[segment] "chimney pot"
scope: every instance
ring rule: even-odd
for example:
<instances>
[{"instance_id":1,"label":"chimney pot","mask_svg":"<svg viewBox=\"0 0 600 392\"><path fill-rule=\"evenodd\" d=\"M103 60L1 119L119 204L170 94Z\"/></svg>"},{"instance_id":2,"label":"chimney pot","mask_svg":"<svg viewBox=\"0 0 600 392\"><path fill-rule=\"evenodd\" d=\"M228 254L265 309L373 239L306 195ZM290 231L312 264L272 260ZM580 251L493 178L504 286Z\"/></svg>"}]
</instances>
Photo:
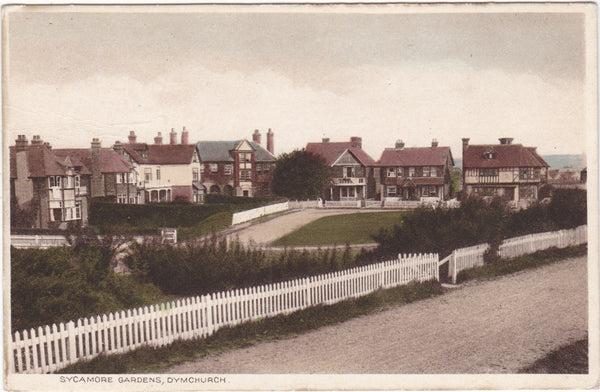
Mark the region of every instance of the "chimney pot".
<instances>
[{"instance_id":1,"label":"chimney pot","mask_svg":"<svg viewBox=\"0 0 600 392\"><path fill-rule=\"evenodd\" d=\"M177 143L177 134L174 130L174 128L172 128L170 134L170 144L173 145Z\"/></svg>"},{"instance_id":2,"label":"chimney pot","mask_svg":"<svg viewBox=\"0 0 600 392\"><path fill-rule=\"evenodd\" d=\"M324 143L328 143L330 142L330 138L322 138L322 142Z\"/></svg>"},{"instance_id":3,"label":"chimney pot","mask_svg":"<svg viewBox=\"0 0 600 392\"><path fill-rule=\"evenodd\" d=\"M41 145L43 143L41 139L40 135L34 135L31 141L31 144L34 145Z\"/></svg>"},{"instance_id":4,"label":"chimney pot","mask_svg":"<svg viewBox=\"0 0 600 392\"><path fill-rule=\"evenodd\" d=\"M135 131L131 130L129 135L128 138L129 144L135 144L136 142L136 138Z\"/></svg>"},{"instance_id":5,"label":"chimney pot","mask_svg":"<svg viewBox=\"0 0 600 392\"><path fill-rule=\"evenodd\" d=\"M252 136L253 142L254 142L260 145L261 143L261 135L258 129L255 129L255 130Z\"/></svg>"},{"instance_id":6,"label":"chimney pot","mask_svg":"<svg viewBox=\"0 0 600 392\"><path fill-rule=\"evenodd\" d=\"M272 128L269 128L267 134L267 150L272 154L274 154L274 134L271 129Z\"/></svg>"},{"instance_id":7,"label":"chimney pot","mask_svg":"<svg viewBox=\"0 0 600 392\"><path fill-rule=\"evenodd\" d=\"M181 136L181 144L186 145L188 144L189 136L188 131L187 131L185 126L183 126L183 128Z\"/></svg>"},{"instance_id":8,"label":"chimney pot","mask_svg":"<svg viewBox=\"0 0 600 392\"><path fill-rule=\"evenodd\" d=\"M462 138L462 142L463 150L467 148L468 146L468 145L470 138Z\"/></svg>"},{"instance_id":9,"label":"chimney pot","mask_svg":"<svg viewBox=\"0 0 600 392\"><path fill-rule=\"evenodd\" d=\"M405 145L406 144L402 141L404 140L398 139L395 144L395 148L398 149L403 149Z\"/></svg>"},{"instance_id":10,"label":"chimney pot","mask_svg":"<svg viewBox=\"0 0 600 392\"><path fill-rule=\"evenodd\" d=\"M25 150L28 143L27 139L25 135L18 135L18 136L15 142L15 149L18 153L18 151L23 151Z\"/></svg>"},{"instance_id":11,"label":"chimney pot","mask_svg":"<svg viewBox=\"0 0 600 392\"><path fill-rule=\"evenodd\" d=\"M155 144L158 145L162 145L162 137L161 132L158 132L156 137L154 139Z\"/></svg>"},{"instance_id":12,"label":"chimney pot","mask_svg":"<svg viewBox=\"0 0 600 392\"><path fill-rule=\"evenodd\" d=\"M358 148L362 148L362 139L363 138L354 136L350 138L350 140L352 147Z\"/></svg>"},{"instance_id":13,"label":"chimney pot","mask_svg":"<svg viewBox=\"0 0 600 392\"><path fill-rule=\"evenodd\" d=\"M512 143L513 139L514 138L510 138L506 137L504 138L499 138L500 144L503 145L510 145Z\"/></svg>"},{"instance_id":14,"label":"chimney pot","mask_svg":"<svg viewBox=\"0 0 600 392\"><path fill-rule=\"evenodd\" d=\"M438 147L438 143L437 139L434 138L432 141L431 146L434 147Z\"/></svg>"}]
</instances>

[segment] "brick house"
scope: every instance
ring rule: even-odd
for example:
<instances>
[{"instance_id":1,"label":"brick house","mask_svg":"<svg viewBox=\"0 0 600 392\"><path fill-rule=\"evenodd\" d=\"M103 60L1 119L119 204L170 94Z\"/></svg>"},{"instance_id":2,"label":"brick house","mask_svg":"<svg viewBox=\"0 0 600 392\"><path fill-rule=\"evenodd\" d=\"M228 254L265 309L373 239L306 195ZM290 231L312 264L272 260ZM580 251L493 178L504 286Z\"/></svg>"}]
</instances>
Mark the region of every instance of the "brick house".
<instances>
[{"instance_id":1,"label":"brick house","mask_svg":"<svg viewBox=\"0 0 600 392\"><path fill-rule=\"evenodd\" d=\"M177 133L172 129L170 133L170 143L165 145L160 131L154 139L154 144L137 143L137 138L134 131L129 132L128 143L124 144L117 142L112 146L114 150L132 164L136 173L138 192L137 202L141 204L148 203L169 202L176 201L198 203L202 202L203 196L201 185L201 167L195 145L188 143L189 134L184 126L181 138L181 143L177 143Z\"/></svg>"},{"instance_id":2,"label":"brick house","mask_svg":"<svg viewBox=\"0 0 600 392\"><path fill-rule=\"evenodd\" d=\"M308 143L306 147L306 151L322 156L329 167L329 181L323 190L322 194L322 198L326 200L363 200L375 197L376 189L375 175L376 167L376 163L362 148L362 137L351 137L350 142L330 142L328 138L324 138L321 143Z\"/></svg>"},{"instance_id":3,"label":"brick house","mask_svg":"<svg viewBox=\"0 0 600 392\"><path fill-rule=\"evenodd\" d=\"M9 147L10 159L10 180L11 204L24 211L28 217L26 225L33 228L43 228L66 229L70 223L87 226L89 198L99 196L116 196L121 188L114 183L117 177L128 177L131 173L132 166L110 149L102 149L98 139L92 140L92 149L52 149L48 143L43 143L39 136L35 134L30 145L24 135L19 135L14 146Z\"/></svg>"},{"instance_id":4,"label":"brick house","mask_svg":"<svg viewBox=\"0 0 600 392\"><path fill-rule=\"evenodd\" d=\"M196 146L201 163L202 177L202 186L206 193L222 194L232 196L252 197L272 195L272 182L276 159L273 152L274 146L274 133L269 129L267 135L267 144L266 149L261 146L261 133L255 129L252 142L245 139L230 141L199 141Z\"/></svg>"},{"instance_id":5,"label":"brick house","mask_svg":"<svg viewBox=\"0 0 600 392\"><path fill-rule=\"evenodd\" d=\"M450 148L438 146L438 142L434 139L430 147L405 148L401 140L396 141L395 148L386 148L377 163L380 168L380 193L384 199L403 200L418 200L422 197L434 197L444 201L452 196L452 183L451 174L454 163Z\"/></svg>"},{"instance_id":6,"label":"brick house","mask_svg":"<svg viewBox=\"0 0 600 392\"><path fill-rule=\"evenodd\" d=\"M62 159L70 158L71 159L75 158L89 168L91 172L89 191L89 197L99 197L112 196L117 203L137 204L137 175L131 164L118 154L112 148L102 148L99 139L93 138L90 149L54 149L53 151L56 156Z\"/></svg>"},{"instance_id":7,"label":"brick house","mask_svg":"<svg viewBox=\"0 0 600 392\"><path fill-rule=\"evenodd\" d=\"M469 139L463 137L463 188L466 194L484 197L496 196L523 206L534 200L538 200L538 191L548 180L548 165L541 156L537 154L535 147L527 147L520 144L512 144L512 138L499 138L500 144L490 145L468 145Z\"/></svg>"}]
</instances>

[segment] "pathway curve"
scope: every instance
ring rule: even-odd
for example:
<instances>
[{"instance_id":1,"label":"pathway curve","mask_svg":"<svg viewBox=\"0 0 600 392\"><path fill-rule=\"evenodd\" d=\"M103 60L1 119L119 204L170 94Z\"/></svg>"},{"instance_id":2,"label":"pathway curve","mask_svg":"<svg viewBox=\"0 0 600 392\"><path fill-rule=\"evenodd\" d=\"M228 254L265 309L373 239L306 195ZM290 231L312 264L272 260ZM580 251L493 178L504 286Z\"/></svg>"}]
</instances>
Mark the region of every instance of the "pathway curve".
<instances>
[{"instance_id":1,"label":"pathway curve","mask_svg":"<svg viewBox=\"0 0 600 392\"><path fill-rule=\"evenodd\" d=\"M168 373L393 373L401 374L424 373L514 373L557 347L584 338L587 332L587 258L581 257L487 281L472 281L442 296L397 307L316 330L294 337L230 351L172 367Z\"/></svg>"},{"instance_id":2,"label":"pathway curve","mask_svg":"<svg viewBox=\"0 0 600 392\"><path fill-rule=\"evenodd\" d=\"M300 210L295 210L264 222L252 224L235 231L232 235L238 238L241 243L248 244L254 244L262 246L266 246L272 242L313 221L326 216L356 213L378 212L382 212L381 210L365 209L304 209ZM391 210L383 210L387 213Z\"/></svg>"}]
</instances>

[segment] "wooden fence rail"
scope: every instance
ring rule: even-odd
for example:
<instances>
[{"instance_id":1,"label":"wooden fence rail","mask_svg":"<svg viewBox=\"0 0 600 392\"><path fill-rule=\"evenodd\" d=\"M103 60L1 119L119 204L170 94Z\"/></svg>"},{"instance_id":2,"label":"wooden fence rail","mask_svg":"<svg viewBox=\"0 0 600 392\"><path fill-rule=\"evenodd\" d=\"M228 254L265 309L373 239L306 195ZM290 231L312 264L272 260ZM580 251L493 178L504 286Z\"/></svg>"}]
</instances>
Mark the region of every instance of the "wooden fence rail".
<instances>
[{"instance_id":1,"label":"wooden fence rail","mask_svg":"<svg viewBox=\"0 0 600 392\"><path fill-rule=\"evenodd\" d=\"M223 326L233 326L262 317L269 317L292 312L319 304L330 304L365 295L379 289L402 285L414 281L439 279L438 254L420 254L416 255L399 255L398 259L323 275L249 288L233 290L214 294L182 299L167 303L123 311L16 332L11 336L9 361L11 373L50 373L81 360L89 360L101 354L123 353L144 346L161 347L180 339L185 340L209 336Z\"/></svg>"}]
</instances>

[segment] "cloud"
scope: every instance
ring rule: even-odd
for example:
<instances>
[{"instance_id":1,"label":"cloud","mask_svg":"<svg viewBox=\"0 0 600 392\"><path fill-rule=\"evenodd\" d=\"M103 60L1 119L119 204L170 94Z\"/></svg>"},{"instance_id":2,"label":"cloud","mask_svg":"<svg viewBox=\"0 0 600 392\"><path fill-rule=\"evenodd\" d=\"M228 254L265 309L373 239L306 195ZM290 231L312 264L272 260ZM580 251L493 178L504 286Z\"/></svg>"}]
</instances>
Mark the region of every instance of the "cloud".
<instances>
[{"instance_id":1,"label":"cloud","mask_svg":"<svg viewBox=\"0 0 600 392\"><path fill-rule=\"evenodd\" d=\"M460 157L460 137L470 137L473 143L495 142L498 137L509 136L522 143L535 146L543 153L579 153L584 149L583 124L583 87L581 82L559 80L552 82L534 75L496 70L476 70L463 63L446 61L434 63L405 63L399 66L365 66L341 68L319 88L268 69L253 73L235 71L215 72L199 66L186 66L166 71L162 77L145 83L125 74L113 75L98 74L86 79L60 85L18 83L10 80L7 87L6 118L10 141L18 134L39 134L56 147L88 146L93 137L100 137L105 147L117 140L125 141L129 130L136 130L139 140L150 142L158 130L165 135L173 126L179 131L184 124L190 131L190 140L208 140L250 138L252 130L272 128L276 135L276 151L281 152L303 147L307 142L318 141L324 136L336 140L348 140L350 136L362 136L365 149L377 160L383 148L393 146L396 139L403 139L408 146L426 146L436 137L442 145L451 145L455 157Z\"/></svg>"}]
</instances>

